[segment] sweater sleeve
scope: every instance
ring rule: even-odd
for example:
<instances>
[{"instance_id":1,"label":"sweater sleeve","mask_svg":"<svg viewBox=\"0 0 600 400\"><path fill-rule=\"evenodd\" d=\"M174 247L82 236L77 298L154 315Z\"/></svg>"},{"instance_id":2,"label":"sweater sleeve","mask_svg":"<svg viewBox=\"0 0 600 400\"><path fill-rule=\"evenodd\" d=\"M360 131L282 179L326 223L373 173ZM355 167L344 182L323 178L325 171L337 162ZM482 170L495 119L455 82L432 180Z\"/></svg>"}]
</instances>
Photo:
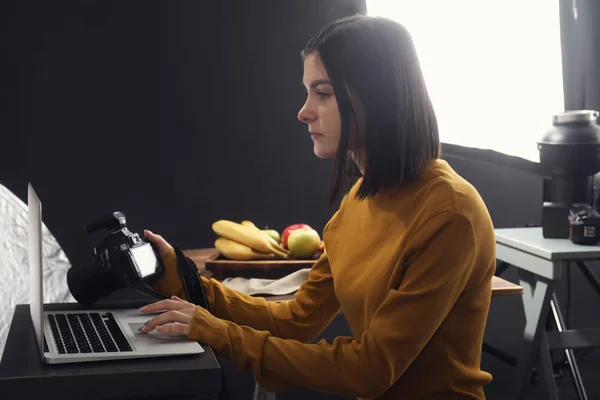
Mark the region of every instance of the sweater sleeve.
<instances>
[{"instance_id":1,"label":"sweater sleeve","mask_svg":"<svg viewBox=\"0 0 600 400\"><path fill-rule=\"evenodd\" d=\"M236 366L243 370L252 370L258 383L268 391L278 391L299 387L336 395L375 398L385 392L403 374L426 345L454 305L465 286L472 267L476 248L472 226L466 217L456 211L448 211L431 218L411 239L416 255L408 265L400 266L406 269L400 286L389 291L385 299L376 311L367 329L358 338L338 337L330 344L322 340L315 344L310 344L273 337L267 331L254 329L219 319L198 307L191 325L189 337L210 345L219 353L231 358Z\"/></svg>"},{"instance_id":2,"label":"sweater sleeve","mask_svg":"<svg viewBox=\"0 0 600 400\"><path fill-rule=\"evenodd\" d=\"M294 339L304 342L310 342L328 325L338 312L340 307L334 292L332 276L326 252L315 263L310 270L308 279L301 286L294 296L293 300L280 302L268 301L261 297L253 297L229 288L214 279L202 278L210 310L217 317L259 330L269 331L271 335L284 338ZM161 278L154 284L154 289L166 296L175 295L187 300L179 277L176 271L176 253L172 250L164 256L165 272Z\"/></svg>"},{"instance_id":3,"label":"sweater sleeve","mask_svg":"<svg viewBox=\"0 0 600 400\"><path fill-rule=\"evenodd\" d=\"M340 306L334 291L333 282L328 259L325 252L313 265L309 272L308 278L294 295L294 299L280 302L268 301L264 298L251 296L229 288L214 279L204 279L205 287L212 313L219 318L231 321L238 325L248 326L258 330L268 331L271 335L288 339L293 339L303 342L310 342L323 330L327 327L339 311Z\"/></svg>"}]
</instances>

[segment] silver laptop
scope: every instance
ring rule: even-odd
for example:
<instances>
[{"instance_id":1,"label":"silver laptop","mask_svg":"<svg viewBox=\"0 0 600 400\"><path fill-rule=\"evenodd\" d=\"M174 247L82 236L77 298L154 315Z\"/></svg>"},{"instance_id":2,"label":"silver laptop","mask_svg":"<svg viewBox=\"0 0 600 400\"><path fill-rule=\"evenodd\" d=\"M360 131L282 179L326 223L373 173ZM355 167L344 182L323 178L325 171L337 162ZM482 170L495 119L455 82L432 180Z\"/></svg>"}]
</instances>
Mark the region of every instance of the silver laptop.
<instances>
[{"instance_id":1,"label":"silver laptop","mask_svg":"<svg viewBox=\"0 0 600 400\"><path fill-rule=\"evenodd\" d=\"M194 354L198 354L204 351L201 345L183 335L173 335L154 331L143 335L137 331L146 321L155 315L142 314L137 309L109 310L43 311L43 260L42 237L42 204L30 183L28 189L28 203L29 215L28 219L30 286L30 312L42 361L49 364L87 362L120 359L142 358Z\"/></svg>"}]
</instances>

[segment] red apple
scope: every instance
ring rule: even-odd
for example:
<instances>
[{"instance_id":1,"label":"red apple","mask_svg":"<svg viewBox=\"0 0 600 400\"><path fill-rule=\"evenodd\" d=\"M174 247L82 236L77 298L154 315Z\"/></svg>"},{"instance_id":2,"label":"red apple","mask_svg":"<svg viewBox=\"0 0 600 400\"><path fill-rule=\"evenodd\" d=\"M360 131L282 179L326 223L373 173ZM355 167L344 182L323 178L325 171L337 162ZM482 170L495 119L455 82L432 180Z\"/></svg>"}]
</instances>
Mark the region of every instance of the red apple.
<instances>
[{"instance_id":1,"label":"red apple","mask_svg":"<svg viewBox=\"0 0 600 400\"><path fill-rule=\"evenodd\" d=\"M299 229L312 229L309 225L300 223L298 224L293 224L285 228L281 236L281 243L285 249L288 249L288 238L291 231Z\"/></svg>"}]
</instances>

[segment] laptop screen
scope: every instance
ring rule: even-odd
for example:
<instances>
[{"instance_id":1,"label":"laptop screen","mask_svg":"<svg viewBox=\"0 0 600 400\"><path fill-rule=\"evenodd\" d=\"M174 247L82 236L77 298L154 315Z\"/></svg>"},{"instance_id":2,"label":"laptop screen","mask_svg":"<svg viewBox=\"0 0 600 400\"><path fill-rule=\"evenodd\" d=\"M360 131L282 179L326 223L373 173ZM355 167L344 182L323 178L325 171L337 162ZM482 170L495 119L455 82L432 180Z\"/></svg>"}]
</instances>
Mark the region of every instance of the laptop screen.
<instances>
[{"instance_id":1,"label":"laptop screen","mask_svg":"<svg viewBox=\"0 0 600 400\"><path fill-rule=\"evenodd\" d=\"M43 332L43 263L42 240L42 212L41 203L30 182L28 189L28 224L29 258L29 274L30 286L29 290L30 304L30 311L39 351L41 360L43 360L44 345Z\"/></svg>"}]
</instances>

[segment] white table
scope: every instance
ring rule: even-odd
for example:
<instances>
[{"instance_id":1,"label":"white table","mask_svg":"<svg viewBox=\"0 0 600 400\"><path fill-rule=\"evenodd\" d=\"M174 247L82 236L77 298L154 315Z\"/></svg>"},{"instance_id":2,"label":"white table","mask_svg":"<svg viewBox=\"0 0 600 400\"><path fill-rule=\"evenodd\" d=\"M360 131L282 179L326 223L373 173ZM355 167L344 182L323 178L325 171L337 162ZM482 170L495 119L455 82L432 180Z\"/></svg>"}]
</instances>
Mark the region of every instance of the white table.
<instances>
[{"instance_id":1,"label":"white table","mask_svg":"<svg viewBox=\"0 0 600 400\"><path fill-rule=\"evenodd\" d=\"M577 245L566 239L544 239L541 227L516 228L496 229L496 258L518 268L519 284L524 288L523 299L526 322L522 347L517 358L517 376L516 394L518 399L525 399L533 368L539 354L542 368L540 372L548 388L548 398L558 399L549 350L561 349L565 351L580 399L587 399L572 350L573 348L594 347L600 346L600 329L569 330L564 325L554 290L556 282L561 279L566 268L572 268L582 261L600 260L600 246L591 246ZM551 311L558 327L557 331L546 331L545 326Z\"/></svg>"}]
</instances>

